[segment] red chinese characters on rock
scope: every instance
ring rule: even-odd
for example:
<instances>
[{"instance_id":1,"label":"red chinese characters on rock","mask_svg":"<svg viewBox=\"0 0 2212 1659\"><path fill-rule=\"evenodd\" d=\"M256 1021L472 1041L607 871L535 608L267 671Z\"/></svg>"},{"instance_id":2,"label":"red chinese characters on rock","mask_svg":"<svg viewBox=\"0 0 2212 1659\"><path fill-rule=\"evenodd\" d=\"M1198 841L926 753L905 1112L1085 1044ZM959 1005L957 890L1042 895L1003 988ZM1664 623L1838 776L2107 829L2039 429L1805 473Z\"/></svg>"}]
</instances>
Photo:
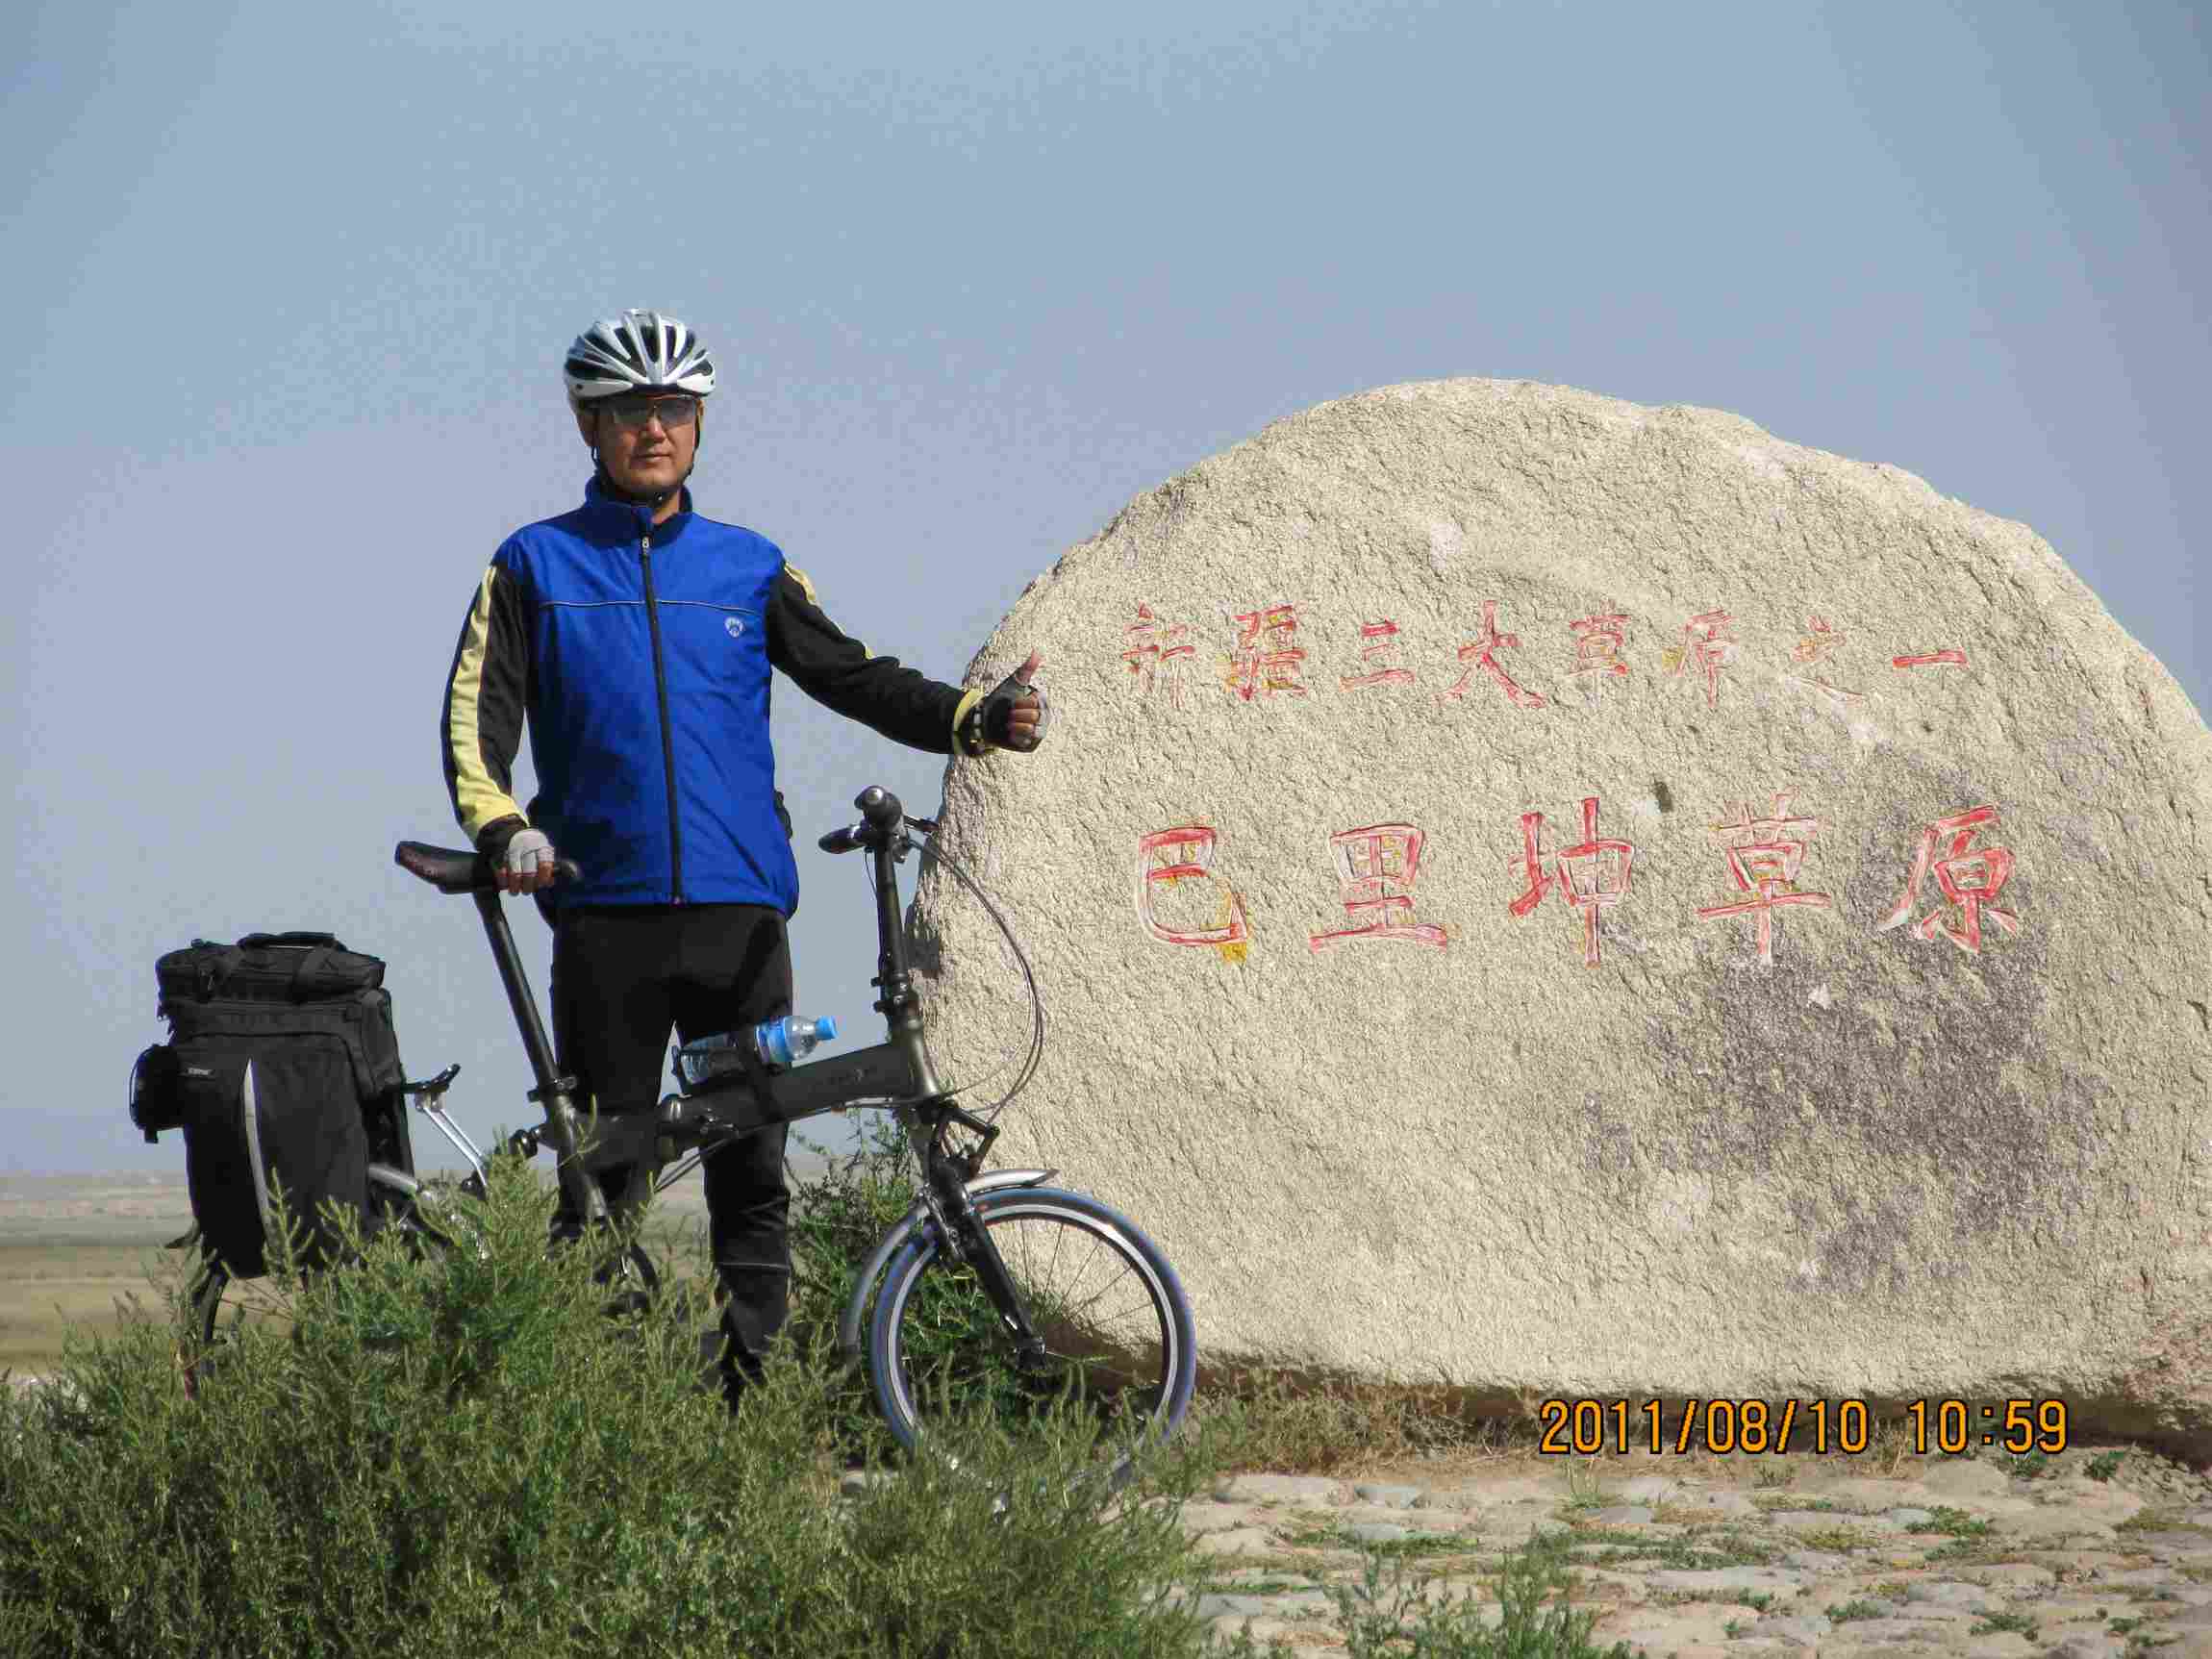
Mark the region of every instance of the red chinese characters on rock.
<instances>
[{"instance_id":1,"label":"red chinese characters on rock","mask_svg":"<svg viewBox=\"0 0 2212 1659\"><path fill-rule=\"evenodd\" d=\"M1239 629L1229 681L1231 691L1244 702L1280 695L1306 697L1309 689L1299 679L1306 651L1294 643L1297 620L1295 605L1282 604L1234 616Z\"/></svg>"},{"instance_id":2,"label":"red chinese characters on rock","mask_svg":"<svg viewBox=\"0 0 2212 1659\"><path fill-rule=\"evenodd\" d=\"M1187 642L1187 624L1163 624L1148 607L1140 603L1137 621L1124 629L1125 647L1121 654L1138 685L1140 697L1149 698L1164 679L1171 705L1178 710L1184 707L1184 675L1187 660L1194 656L1195 648Z\"/></svg>"},{"instance_id":3,"label":"red chinese characters on rock","mask_svg":"<svg viewBox=\"0 0 2212 1659\"><path fill-rule=\"evenodd\" d=\"M1383 824L1333 834L1329 841L1342 887L1342 902L1346 917L1359 925L1308 936L1312 953L1355 942L1405 942L1444 949L1448 944L1444 927L1413 921L1414 892L1423 838L1420 830L1408 824Z\"/></svg>"},{"instance_id":4,"label":"red chinese characters on rock","mask_svg":"<svg viewBox=\"0 0 2212 1659\"><path fill-rule=\"evenodd\" d=\"M1170 927L1158 919L1154 909L1156 889L1164 885L1171 889L1185 880L1209 879L1218 837L1214 827L1191 823L1141 836L1136 864L1135 901L1140 922L1154 939L1172 945L1218 948L1225 961L1244 961L1248 946L1249 933L1241 898L1229 888L1213 926L1198 929Z\"/></svg>"},{"instance_id":5,"label":"red chinese characters on rock","mask_svg":"<svg viewBox=\"0 0 2212 1659\"><path fill-rule=\"evenodd\" d=\"M1221 682L1232 696L1246 703L1281 697L1307 698L1314 691L1303 678L1308 651L1298 643L1299 605L1286 601L1234 615L1233 654L1219 659ZM1123 625L1120 654L1144 700L1163 687L1176 710L1186 706L1184 670L1194 653L1186 624L1163 622L1148 605L1139 604L1136 622ZM1702 679L1708 709L1717 709L1722 669L1742 662L1748 647L1732 633L1738 620L1729 610L1717 608L1693 616L1681 625L1681 640L1662 650L1661 671L1677 678L1693 666ZM1499 600L1484 600L1480 637L1457 648L1463 670L1440 701L1467 701L1481 672L1518 708L1532 711L1547 708L1553 699L1521 686L1503 666L1498 653L1521 646L1520 637L1498 627ZM1407 646L1397 622L1386 619L1359 622L1359 672L1337 673L1338 689L1348 691L1415 684L1418 670L1406 664ZM1778 679L1823 693L1841 706L1861 703L1878 694L1831 682L1829 660L1848 640L1824 616L1813 614L1790 653L1793 664L1813 673L1782 671ZM1598 613L1568 623L1575 644L1570 677L1627 678L1631 672L1625 650L1629 617L1625 613ZM1898 671L1969 666L1968 652L1956 646L1890 657Z\"/></svg>"},{"instance_id":6,"label":"red chinese characters on rock","mask_svg":"<svg viewBox=\"0 0 2212 1659\"><path fill-rule=\"evenodd\" d=\"M1727 611L1716 610L1695 616L1683 625L1683 642L1663 652L1663 668L1671 675L1679 675L1687 662L1695 662L1705 677L1708 709L1717 708L1719 670L1734 660L1737 641L1726 631L1734 621Z\"/></svg>"},{"instance_id":7,"label":"red chinese characters on rock","mask_svg":"<svg viewBox=\"0 0 2212 1659\"><path fill-rule=\"evenodd\" d=\"M1626 677L1630 670L1622 657L1628 617L1623 614L1599 614L1571 622L1569 629L1576 635L1576 665L1570 672L1577 676L1595 672L1607 677Z\"/></svg>"},{"instance_id":8,"label":"red chinese characters on rock","mask_svg":"<svg viewBox=\"0 0 2212 1659\"><path fill-rule=\"evenodd\" d=\"M1483 601L1482 638L1458 649L1459 660L1470 665L1453 687L1443 694L1443 701L1460 700L1468 691L1476 668L1486 672L1517 707L1533 710L1546 707L1546 698L1519 685L1496 661L1494 653L1500 647L1519 649L1521 642L1515 634L1500 634L1496 624L1497 600Z\"/></svg>"},{"instance_id":9,"label":"red chinese characters on rock","mask_svg":"<svg viewBox=\"0 0 2212 1659\"><path fill-rule=\"evenodd\" d=\"M1543 868L1539 843L1544 815L1532 812L1521 815L1524 853L1508 863L1524 868L1528 890L1508 904L1509 917L1525 917L1539 905L1547 887L1555 886L1563 904L1582 912L1585 923L1584 966L1594 968L1599 966L1599 914L1629 894L1633 847L1626 841L1598 838L1596 828L1600 798L1594 796L1582 799L1583 842L1556 852L1550 871Z\"/></svg>"},{"instance_id":10,"label":"red chinese characters on rock","mask_svg":"<svg viewBox=\"0 0 2212 1659\"><path fill-rule=\"evenodd\" d=\"M1906 887L1890 913L1876 926L1881 932L1910 922L1924 880L1932 870L1949 909L1933 911L1911 929L1922 941L1932 941L1940 932L1963 952L1979 955L1982 941L1981 920L1985 914L2008 934L2019 932L2019 917L1994 904L2009 877L2015 862L2011 850L1995 846L1973 848L1973 843L1984 827L1996 823L1998 809L1986 805L1935 820L1923 832ZM1938 856L1939 845L1948 841L1948 851Z\"/></svg>"},{"instance_id":11,"label":"red chinese characters on rock","mask_svg":"<svg viewBox=\"0 0 2212 1659\"><path fill-rule=\"evenodd\" d=\"M1818 614L1812 614L1807 618L1808 634L1799 638L1792 652L1793 660L1802 665L1818 665L1848 641L1848 636L1835 630L1826 618Z\"/></svg>"},{"instance_id":12,"label":"red chinese characters on rock","mask_svg":"<svg viewBox=\"0 0 2212 1659\"><path fill-rule=\"evenodd\" d=\"M1754 917L1754 935L1762 965L1772 966L1773 908L1785 904L1833 908L1826 893L1797 892L1796 883L1808 842L1819 829L1818 819L1791 817L1789 811L1795 791L1774 793L1771 817L1751 818L1747 802L1740 805L1738 819L1707 826L1726 838L1722 847L1738 890L1752 896L1697 909L1699 919L1714 920L1747 915Z\"/></svg>"},{"instance_id":13,"label":"red chinese characters on rock","mask_svg":"<svg viewBox=\"0 0 2212 1659\"><path fill-rule=\"evenodd\" d=\"M1847 641L1848 636L1833 629L1825 617L1814 613L1808 618L1809 633L1800 637L1792 650L1793 661L1800 665L1820 666L1823 672L1828 671L1827 659ZM1797 675L1786 675L1792 682L1817 690L1845 704L1863 701L1865 693L1861 691L1839 688L1823 678L1806 679Z\"/></svg>"},{"instance_id":14,"label":"red chinese characters on rock","mask_svg":"<svg viewBox=\"0 0 2212 1659\"><path fill-rule=\"evenodd\" d=\"M1363 644L1360 654L1369 668L1364 674L1339 676L1344 690L1357 690L1385 685L1411 684L1416 680L1415 672L1389 662L1398 648L1396 641L1398 630L1394 620L1361 624Z\"/></svg>"}]
</instances>

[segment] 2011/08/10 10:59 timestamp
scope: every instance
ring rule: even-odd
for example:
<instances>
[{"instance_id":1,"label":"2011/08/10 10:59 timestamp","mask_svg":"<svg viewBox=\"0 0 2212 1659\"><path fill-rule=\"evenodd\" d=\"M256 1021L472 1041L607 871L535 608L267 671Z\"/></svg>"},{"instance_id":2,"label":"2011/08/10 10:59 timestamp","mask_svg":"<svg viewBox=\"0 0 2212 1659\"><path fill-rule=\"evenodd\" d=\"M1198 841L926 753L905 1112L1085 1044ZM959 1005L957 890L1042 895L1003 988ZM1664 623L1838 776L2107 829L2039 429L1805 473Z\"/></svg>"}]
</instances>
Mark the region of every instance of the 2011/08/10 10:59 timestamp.
<instances>
[{"instance_id":1,"label":"2011/08/10 10:59 timestamp","mask_svg":"<svg viewBox=\"0 0 2212 1659\"><path fill-rule=\"evenodd\" d=\"M1799 1450L1857 1454L1871 1445L1872 1416L1866 1399L1685 1398L1672 1434L1663 1427L1663 1403L1656 1398L1554 1398L1540 1401L1541 1455L1581 1455L1704 1451L1785 1454L1797 1436ZM1908 1400L1899 1415L1908 1425L1914 1453L1958 1455L1975 1447L2000 1447L2015 1454L2063 1452L2068 1443L2068 1409L2064 1400L2017 1398L1979 1404L1955 1397Z\"/></svg>"}]
</instances>

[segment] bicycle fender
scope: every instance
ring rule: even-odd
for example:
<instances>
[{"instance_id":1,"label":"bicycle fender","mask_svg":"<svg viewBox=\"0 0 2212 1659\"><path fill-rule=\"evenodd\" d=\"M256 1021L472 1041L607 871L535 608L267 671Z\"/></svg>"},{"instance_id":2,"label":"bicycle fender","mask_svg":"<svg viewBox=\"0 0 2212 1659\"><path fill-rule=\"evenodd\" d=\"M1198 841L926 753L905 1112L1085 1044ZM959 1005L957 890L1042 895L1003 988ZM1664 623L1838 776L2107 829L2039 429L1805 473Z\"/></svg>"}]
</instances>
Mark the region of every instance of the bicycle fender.
<instances>
[{"instance_id":1,"label":"bicycle fender","mask_svg":"<svg viewBox=\"0 0 2212 1659\"><path fill-rule=\"evenodd\" d=\"M860 1363L863 1340L862 1326L873 1290L893 1256L928 1219L928 1205L917 1199L898 1223L888 1232L855 1276L853 1292L838 1326L838 1345L842 1360L848 1366ZM1046 1186L1058 1173L1057 1169L1010 1169L993 1171L966 1184L966 1191L971 1197L1001 1189Z\"/></svg>"}]
</instances>

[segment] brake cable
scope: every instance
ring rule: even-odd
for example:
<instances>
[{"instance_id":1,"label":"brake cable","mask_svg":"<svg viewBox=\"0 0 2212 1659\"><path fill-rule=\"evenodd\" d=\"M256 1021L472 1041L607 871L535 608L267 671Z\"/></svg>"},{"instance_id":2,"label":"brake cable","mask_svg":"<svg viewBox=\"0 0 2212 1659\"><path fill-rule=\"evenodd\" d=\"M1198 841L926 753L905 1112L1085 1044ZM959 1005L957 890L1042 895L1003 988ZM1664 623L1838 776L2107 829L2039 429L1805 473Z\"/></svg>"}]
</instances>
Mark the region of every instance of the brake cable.
<instances>
[{"instance_id":1,"label":"brake cable","mask_svg":"<svg viewBox=\"0 0 2212 1659\"><path fill-rule=\"evenodd\" d=\"M908 822L922 829L929 839L918 846L923 860L941 862L977 901L998 928L1022 975L1033 1007L1029 1046L1021 1061L1018 1073L1006 1093L989 1107L977 1110L974 1115L989 1124L1030 1084L1041 1064L1045 1041L1046 1014L1033 967L1006 918L979 884L959 862L937 846L937 821L909 816ZM946 1089L947 1095L977 1085L970 1082ZM1003 1064L984 1076L989 1077L1005 1068Z\"/></svg>"}]
</instances>

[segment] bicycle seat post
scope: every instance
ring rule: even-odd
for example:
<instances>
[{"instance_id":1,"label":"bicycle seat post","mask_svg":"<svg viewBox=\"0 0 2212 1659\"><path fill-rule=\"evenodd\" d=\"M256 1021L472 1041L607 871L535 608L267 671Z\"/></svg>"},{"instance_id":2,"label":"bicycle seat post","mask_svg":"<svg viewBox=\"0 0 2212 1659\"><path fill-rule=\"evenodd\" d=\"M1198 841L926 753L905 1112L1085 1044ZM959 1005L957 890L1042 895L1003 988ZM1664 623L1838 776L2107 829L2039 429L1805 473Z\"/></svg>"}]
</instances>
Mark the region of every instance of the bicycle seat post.
<instances>
[{"instance_id":1,"label":"bicycle seat post","mask_svg":"<svg viewBox=\"0 0 2212 1659\"><path fill-rule=\"evenodd\" d=\"M604 1194L578 1158L578 1131L572 1094L576 1080L561 1075L496 889L480 887L472 892L536 1082L527 1097L544 1108L549 1141L556 1154L558 1176L587 1224L595 1226L609 1219Z\"/></svg>"}]
</instances>

